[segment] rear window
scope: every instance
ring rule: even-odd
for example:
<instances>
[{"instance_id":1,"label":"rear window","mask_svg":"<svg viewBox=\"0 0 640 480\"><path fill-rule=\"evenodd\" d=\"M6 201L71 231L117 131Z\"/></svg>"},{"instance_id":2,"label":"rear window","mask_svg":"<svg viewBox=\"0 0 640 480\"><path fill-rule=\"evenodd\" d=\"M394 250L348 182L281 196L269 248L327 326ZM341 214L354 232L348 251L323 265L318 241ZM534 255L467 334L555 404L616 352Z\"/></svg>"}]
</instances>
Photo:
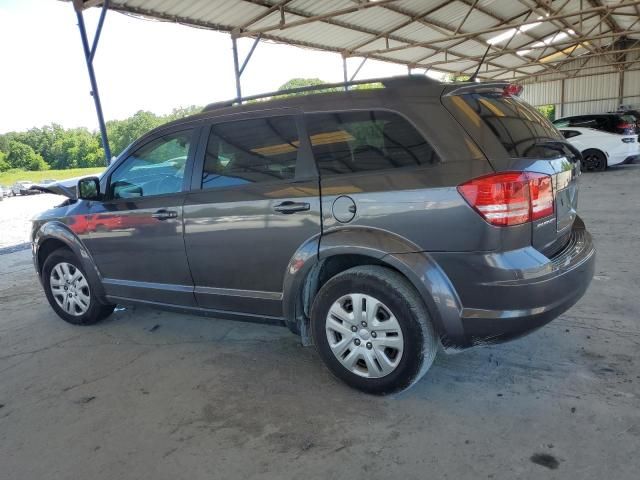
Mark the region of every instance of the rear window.
<instances>
[{"instance_id":1,"label":"rear window","mask_svg":"<svg viewBox=\"0 0 640 480\"><path fill-rule=\"evenodd\" d=\"M511 158L533 157L540 158L550 158L560 155L556 150L540 147L544 142L553 141L561 141L565 139L544 116L533 107L515 97L504 97L500 94L478 94L474 93L461 96L465 101L483 121L486 126L492 131L508 153Z\"/></svg>"}]
</instances>

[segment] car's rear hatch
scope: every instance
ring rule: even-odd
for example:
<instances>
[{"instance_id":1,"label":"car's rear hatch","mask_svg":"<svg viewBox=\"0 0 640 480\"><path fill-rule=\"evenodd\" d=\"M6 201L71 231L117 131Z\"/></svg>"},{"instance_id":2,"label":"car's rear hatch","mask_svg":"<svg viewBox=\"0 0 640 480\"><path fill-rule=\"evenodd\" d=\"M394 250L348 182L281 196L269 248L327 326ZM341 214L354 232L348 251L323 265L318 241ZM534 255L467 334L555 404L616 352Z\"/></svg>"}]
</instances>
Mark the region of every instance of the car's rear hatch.
<instances>
[{"instance_id":1,"label":"car's rear hatch","mask_svg":"<svg viewBox=\"0 0 640 480\"><path fill-rule=\"evenodd\" d=\"M554 214L531 222L531 243L538 250L548 255L552 255L567 243L576 214L578 195L577 178L580 172L579 154L540 112L519 98L520 87L506 83L453 85L446 90L442 98L443 103L475 141L484 153L496 172L534 172L549 175L552 179L554 198Z\"/></svg>"}]
</instances>

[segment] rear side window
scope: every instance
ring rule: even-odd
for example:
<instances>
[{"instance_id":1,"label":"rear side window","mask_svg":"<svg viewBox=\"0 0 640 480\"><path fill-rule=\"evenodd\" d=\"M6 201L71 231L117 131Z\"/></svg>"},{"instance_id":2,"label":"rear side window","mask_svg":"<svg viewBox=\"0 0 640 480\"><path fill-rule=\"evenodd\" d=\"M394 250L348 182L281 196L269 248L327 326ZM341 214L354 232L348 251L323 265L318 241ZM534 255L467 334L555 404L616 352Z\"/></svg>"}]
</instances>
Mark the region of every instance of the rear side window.
<instances>
[{"instance_id":1,"label":"rear side window","mask_svg":"<svg viewBox=\"0 0 640 480\"><path fill-rule=\"evenodd\" d=\"M606 131L610 131L614 130L612 118L614 117L600 116L581 116L577 117L569 118L569 125L576 127L591 128Z\"/></svg>"},{"instance_id":2,"label":"rear side window","mask_svg":"<svg viewBox=\"0 0 640 480\"><path fill-rule=\"evenodd\" d=\"M440 161L433 149L411 123L398 114L384 111L359 111L310 114L306 115L307 130L319 171L321 175L330 175L377 171L388 169L434 164Z\"/></svg>"},{"instance_id":3,"label":"rear side window","mask_svg":"<svg viewBox=\"0 0 640 480\"><path fill-rule=\"evenodd\" d=\"M581 132L573 130L561 130L562 135L567 139L581 135Z\"/></svg>"},{"instance_id":4,"label":"rear side window","mask_svg":"<svg viewBox=\"0 0 640 480\"><path fill-rule=\"evenodd\" d=\"M218 188L260 182L269 182L294 178L299 142L296 122L292 116L281 116L258 119L244 120L212 125L205 154L202 182L202 189Z\"/></svg>"},{"instance_id":5,"label":"rear side window","mask_svg":"<svg viewBox=\"0 0 640 480\"><path fill-rule=\"evenodd\" d=\"M533 157L540 158L554 157L559 155L557 151L540 146L545 142L552 141L560 141L564 139L549 121L533 107L515 97L504 97L500 94L469 94L461 96L465 101L479 116L487 127L492 131L508 153L511 158Z\"/></svg>"}]
</instances>

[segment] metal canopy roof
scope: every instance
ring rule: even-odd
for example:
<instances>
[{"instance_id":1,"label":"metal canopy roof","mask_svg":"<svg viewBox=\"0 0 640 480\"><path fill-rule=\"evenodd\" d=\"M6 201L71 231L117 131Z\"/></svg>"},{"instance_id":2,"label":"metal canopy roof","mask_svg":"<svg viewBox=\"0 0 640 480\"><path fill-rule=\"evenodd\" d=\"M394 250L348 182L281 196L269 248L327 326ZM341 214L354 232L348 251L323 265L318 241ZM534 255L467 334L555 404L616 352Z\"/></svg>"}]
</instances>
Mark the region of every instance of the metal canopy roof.
<instances>
[{"instance_id":1,"label":"metal canopy roof","mask_svg":"<svg viewBox=\"0 0 640 480\"><path fill-rule=\"evenodd\" d=\"M613 69L637 61L640 48L640 0L402 0L111 0L107 6L111 10L208 29L229 32L236 37L258 37L284 43L341 53L344 57L364 57L458 74L472 73L488 47L487 57L479 76L488 79L510 79L558 73L560 65L576 58L604 57ZM102 0L73 0L76 7L85 8L102 4Z\"/></svg>"}]
</instances>

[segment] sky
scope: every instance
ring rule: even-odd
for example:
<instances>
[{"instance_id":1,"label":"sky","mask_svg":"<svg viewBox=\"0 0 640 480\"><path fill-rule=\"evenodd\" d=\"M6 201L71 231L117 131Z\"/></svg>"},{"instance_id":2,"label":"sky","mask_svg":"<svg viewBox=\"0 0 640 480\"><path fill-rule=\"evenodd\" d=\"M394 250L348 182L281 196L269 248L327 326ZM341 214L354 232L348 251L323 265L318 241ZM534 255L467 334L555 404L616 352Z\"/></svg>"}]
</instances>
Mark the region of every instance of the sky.
<instances>
[{"instance_id":1,"label":"sky","mask_svg":"<svg viewBox=\"0 0 640 480\"><path fill-rule=\"evenodd\" d=\"M158 114L168 113L175 107L206 104L235 97L231 40L228 34L168 23L144 20L109 11L107 15L94 62L105 120L123 119L140 110L148 110ZM76 17L71 3L54 0L0 0L0 134L55 123L70 128L83 126L93 130L98 128ZM242 77L242 89L244 96L272 91L292 78L319 78L328 82L342 82L342 60L341 55L260 41ZM406 74L406 66L368 60L356 78L361 79ZM95 8L85 12L85 21L91 42L100 11ZM240 61L252 45L252 39L239 39ZM354 72L362 59L349 59L349 71Z\"/></svg>"}]
</instances>

